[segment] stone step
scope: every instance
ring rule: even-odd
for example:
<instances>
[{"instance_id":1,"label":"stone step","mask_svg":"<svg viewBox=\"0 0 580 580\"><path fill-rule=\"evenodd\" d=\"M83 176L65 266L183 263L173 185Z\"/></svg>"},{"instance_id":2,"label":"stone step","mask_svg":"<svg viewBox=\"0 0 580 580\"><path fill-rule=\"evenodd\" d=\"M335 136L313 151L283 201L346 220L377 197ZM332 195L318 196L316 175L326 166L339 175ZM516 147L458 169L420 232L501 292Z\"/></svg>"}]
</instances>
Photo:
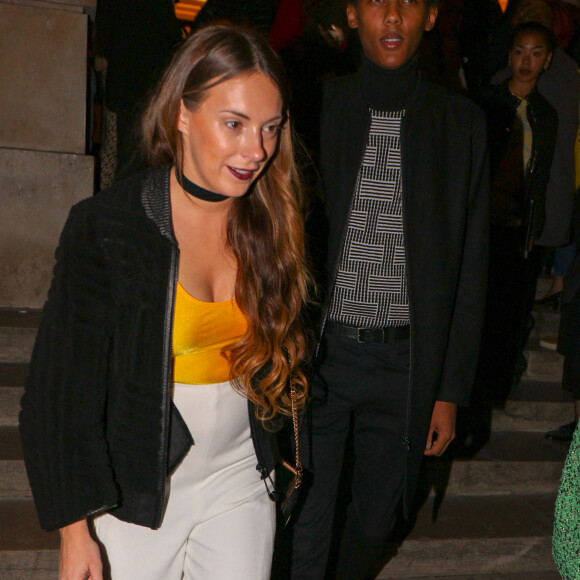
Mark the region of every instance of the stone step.
<instances>
[{"instance_id":1,"label":"stone step","mask_svg":"<svg viewBox=\"0 0 580 580\"><path fill-rule=\"evenodd\" d=\"M443 576L433 576L429 577L429 580L561 580L561 575L557 572L549 572L527 573L487 574L478 574ZM424 580L426 576L416 577L418 576L410 577L406 576L405 580ZM382 576L379 578L391 578L388 576Z\"/></svg>"},{"instance_id":2,"label":"stone step","mask_svg":"<svg viewBox=\"0 0 580 580\"><path fill-rule=\"evenodd\" d=\"M562 402L566 402L572 404L572 396L568 393L562 390L561 385L561 381L536 381L528 379L524 379L509 393L509 401Z\"/></svg>"},{"instance_id":3,"label":"stone step","mask_svg":"<svg viewBox=\"0 0 580 580\"><path fill-rule=\"evenodd\" d=\"M32 500L14 500L0 499L0 520L2 524L0 528L0 577L4 580L22 580L26 579L41 580L58 580L58 553L59 541L58 532L47 533L41 530L37 518Z\"/></svg>"},{"instance_id":4,"label":"stone step","mask_svg":"<svg viewBox=\"0 0 580 580\"><path fill-rule=\"evenodd\" d=\"M562 390L560 381L534 381L524 378L517 386L512 389L507 400L502 408L486 409L483 401L474 402L470 409L459 408L459 423L470 421L488 422L488 425L482 425L480 430L489 429L489 421L493 431L540 431L551 430L555 426L570 422L573 417L573 400L571 394Z\"/></svg>"},{"instance_id":5,"label":"stone step","mask_svg":"<svg viewBox=\"0 0 580 580\"><path fill-rule=\"evenodd\" d=\"M29 366L28 363L0 363L0 387L23 387L28 371Z\"/></svg>"},{"instance_id":6,"label":"stone step","mask_svg":"<svg viewBox=\"0 0 580 580\"><path fill-rule=\"evenodd\" d=\"M18 417L20 409L20 400L24 391L24 388L14 387L0 387L0 427L11 426L18 426Z\"/></svg>"},{"instance_id":7,"label":"stone step","mask_svg":"<svg viewBox=\"0 0 580 580\"><path fill-rule=\"evenodd\" d=\"M41 314L39 310L0 309L0 363L25 363L29 361L31 354Z\"/></svg>"},{"instance_id":8,"label":"stone step","mask_svg":"<svg viewBox=\"0 0 580 580\"><path fill-rule=\"evenodd\" d=\"M489 442L472 457L455 459L449 467L444 465L451 460L445 458L431 461L438 467L431 467L435 472L431 478L441 487L445 477L449 478L445 493L452 495L469 494L491 495L505 493L520 494L553 493L557 491L564 462L568 449L568 444L557 441L551 441L545 438L543 433L531 432L492 432ZM437 466L440 461L443 465Z\"/></svg>"},{"instance_id":9,"label":"stone step","mask_svg":"<svg viewBox=\"0 0 580 580\"><path fill-rule=\"evenodd\" d=\"M530 339L524 353L527 360L527 368L522 376L522 380L561 382L563 370L563 365L564 357L557 352L541 348L537 339Z\"/></svg>"},{"instance_id":10,"label":"stone step","mask_svg":"<svg viewBox=\"0 0 580 580\"><path fill-rule=\"evenodd\" d=\"M492 430L499 431L535 431L544 432L555 428L560 425L570 422L573 418L573 402L572 395L561 388L561 381L532 381L524 378L510 393L504 409L493 409Z\"/></svg>"},{"instance_id":11,"label":"stone step","mask_svg":"<svg viewBox=\"0 0 580 580\"><path fill-rule=\"evenodd\" d=\"M480 571L488 577L501 579L506 571L551 572L560 578L551 557L551 536L547 534L541 537L468 539L424 540L409 540L402 546L397 555L377 577L377 580L407 578L420 575L420 579L431 578L430 574L448 574L454 579L459 574L472 574ZM468 578L480 579L480 575L474 576Z\"/></svg>"},{"instance_id":12,"label":"stone step","mask_svg":"<svg viewBox=\"0 0 580 580\"><path fill-rule=\"evenodd\" d=\"M396 553L379 575L378 579L419 578L442 580L446 578L484 580L495 578L502 580L555 580L556 570L551 558L551 537L554 496L537 495L521 497L509 495L482 498L478 496L446 497L434 516L435 499L431 496L420 511L414 528L408 537L400 544L390 546ZM0 520L4 523L0 528L0 577L6 580L36 579L56 580L58 564L58 534L40 531L32 502L28 500L0 500Z\"/></svg>"},{"instance_id":13,"label":"stone step","mask_svg":"<svg viewBox=\"0 0 580 580\"><path fill-rule=\"evenodd\" d=\"M0 498L26 498L31 497L31 492L27 477L23 459L23 453L19 435L17 428L13 427L0 427Z\"/></svg>"},{"instance_id":14,"label":"stone step","mask_svg":"<svg viewBox=\"0 0 580 580\"><path fill-rule=\"evenodd\" d=\"M553 310L552 306L547 306L543 307L535 307L532 314L536 323L530 333L530 338L535 338L537 339L552 336L557 336L558 334L560 319L560 312L557 310Z\"/></svg>"},{"instance_id":15,"label":"stone step","mask_svg":"<svg viewBox=\"0 0 580 580\"><path fill-rule=\"evenodd\" d=\"M424 463L421 484L424 494L426 489L434 489L449 495L475 495L556 493L558 487L562 469L569 444L545 439L544 434L540 432L491 432L488 442L473 454L467 454L455 447L454 451L463 455L456 458L448 457L430 459Z\"/></svg>"},{"instance_id":16,"label":"stone step","mask_svg":"<svg viewBox=\"0 0 580 580\"><path fill-rule=\"evenodd\" d=\"M33 328L10 328L4 327L0 329L0 363L21 363L28 362L31 356L37 329Z\"/></svg>"},{"instance_id":17,"label":"stone step","mask_svg":"<svg viewBox=\"0 0 580 580\"><path fill-rule=\"evenodd\" d=\"M378 579L391 579L421 577L433 579L449 576L455 578L462 575L468 578L502 578L501 574L517 573L526 578L532 578L526 573L557 573L551 555L551 541L554 499L553 495L518 496L509 494L489 497L470 496L446 497L438 509L434 498L430 497L420 511L414 529L398 548L395 544L391 546L397 553L387 564Z\"/></svg>"},{"instance_id":18,"label":"stone step","mask_svg":"<svg viewBox=\"0 0 580 580\"><path fill-rule=\"evenodd\" d=\"M536 285L535 299L537 300L543 297L549 290L551 286L552 281L550 276L547 276L543 274L538 277Z\"/></svg>"},{"instance_id":19,"label":"stone step","mask_svg":"<svg viewBox=\"0 0 580 580\"><path fill-rule=\"evenodd\" d=\"M527 431L546 432L571 421L574 414L572 402L518 401L508 400L504 409L494 409L492 416L492 430L497 431Z\"/></svg>"},{"instance_id":20,"label":"stone step","mask_svg":"<svg viewBox=\"0 0 580 580\"><path fill-rule=\"evenodd\" d=\"M13 426L18 426L18 416L20 409L20 402L23 392L23 387L28 370L28 364L22 363L0 363L0 427Z\"/></svg>"},{"instance_id":21,"label":"stone step","mask_svg":"<svg viewBox=\"0 0 580 580\"><path fill-rule=\"evenodd\" d=\"M0 308L0 327L27 328L38 328L43 310L33 309Z\"/></svg>"},{"instance_id":22,"label":"stone step","mask_svg":"<svg viewBox=\"0 0 580 580\"><path fill-rule=\"evenodd\" d=\"M466 493L485 496L505 493L524 494L547 493L556 493L559 483L564 462L539 462L498 460L492 461L455 460L448 471L448 483L444 493L448 495L462 495Z\"/></svg>"}]
</instances>

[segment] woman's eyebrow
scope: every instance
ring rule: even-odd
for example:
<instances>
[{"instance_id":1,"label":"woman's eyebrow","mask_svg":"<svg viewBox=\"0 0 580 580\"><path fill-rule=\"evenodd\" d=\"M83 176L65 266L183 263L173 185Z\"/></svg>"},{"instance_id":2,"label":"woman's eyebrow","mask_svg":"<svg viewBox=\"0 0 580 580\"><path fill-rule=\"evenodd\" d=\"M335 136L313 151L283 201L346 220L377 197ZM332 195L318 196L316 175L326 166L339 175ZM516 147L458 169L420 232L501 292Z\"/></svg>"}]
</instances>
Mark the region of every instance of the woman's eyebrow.
<instances>
[{"instance_id":1,"label":"woman's eyebrow","mask_svg":"<svg viewBox=\"0 0 580 580\"><path fill-rule=\"evenodd\" d=\"M527 45L520 44L518 43L519 44L514 44L514 48L531 48L532 50L540 48L545 48L545 45L541 44L530 47Z\"/></svg>"},{"instance_id":2,"label":"woman's eyebrow","mask_svg":"<svg viewBox=\"0 0 580 580\"><path fill-rule=\"evenodd\" d=\"M247 115L238 111L232 110L221 110L220 113L224 113L231 114L238 116L247 120L250 120L250 117ZM272 118L265 121L267 123L278 119L282 119L284 115L280 114L273 117Z\"/></svg>"}]
</instances>

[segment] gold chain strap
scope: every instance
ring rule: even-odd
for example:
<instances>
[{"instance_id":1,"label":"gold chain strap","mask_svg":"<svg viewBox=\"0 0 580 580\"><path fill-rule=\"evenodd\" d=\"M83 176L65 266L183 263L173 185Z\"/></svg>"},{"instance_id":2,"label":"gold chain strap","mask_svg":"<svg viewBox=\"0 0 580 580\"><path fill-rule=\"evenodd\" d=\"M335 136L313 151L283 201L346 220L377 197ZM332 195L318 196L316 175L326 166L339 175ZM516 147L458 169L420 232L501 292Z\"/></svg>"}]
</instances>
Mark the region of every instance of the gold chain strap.
<instances>
[{"instance_id":1,"label":"gold chain strap","mask_svg":"<svg viewBox=\"0 0 580 580\"><path fill-rule=\"evenodd\" d=\"M292 416L294 434L296 458L295 469L296 476L295 481L295 487L297 488L300 486L303 474L303 468L300 460L299 447L299 431L298 420L295 405L295 399L296 395L294 381L291 381L290 388Z\"/></svg>"}]
</instances>

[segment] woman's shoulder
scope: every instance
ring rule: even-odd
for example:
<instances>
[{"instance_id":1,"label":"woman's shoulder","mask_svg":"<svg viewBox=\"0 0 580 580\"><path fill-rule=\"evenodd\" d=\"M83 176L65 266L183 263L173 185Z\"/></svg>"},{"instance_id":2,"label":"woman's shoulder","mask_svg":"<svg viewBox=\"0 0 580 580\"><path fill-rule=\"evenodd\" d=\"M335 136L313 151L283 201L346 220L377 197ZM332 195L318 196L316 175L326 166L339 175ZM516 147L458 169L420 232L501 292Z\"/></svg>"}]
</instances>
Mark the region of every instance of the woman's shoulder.
<instances>
[{"instance_id":1,"label":"woman's shoulder","mask_svg":"<svg viewBox=\"0 0 580 580\"><path fill-rule=\"evenodd\" d=\"M77 203L72 209L76 212L91 212L89 213L111 210L115 210L122 211L142 208L143 204L143 193L148 188L154 187L155 182L161 181L168 171L166 168L150 168L128 177L120 181L114 183L106 189L100 191L93 196L85 199Z\"/></svg>"},{"instance_id":2,"label":"woman's shoulder","mask_svg":"<svg viewBox=\"0 0 580 580\"><path fill-rule=\"evenodd\" d=\"M150 217L147 209L148 199L155 197L162 198L166 194L164 184L167 180L168 170L164 168L152 168L128 177L121 181L115 183L106 189L89 198L84 199L72 206L65 228L71 230L88 226L92 229L99 224L107 224L107 227L114 227L115 222L121 227L148 222Z\"/></svg>"},{"instance_id":3,"label":"woman's shoulder","mask_svg":"<svg viewBox=\"0 0 580 580\"><path fill-rule=\"evenodd\" d=\"M95 195L94 198L97 204L105 205L120 206L133 203L135 200L139 200L145 188L152 186L152 184L167 175L167 168L156 167L146 169L140 172L127 177L111 185L111 186Z\"/></svg>"}]
</instances>

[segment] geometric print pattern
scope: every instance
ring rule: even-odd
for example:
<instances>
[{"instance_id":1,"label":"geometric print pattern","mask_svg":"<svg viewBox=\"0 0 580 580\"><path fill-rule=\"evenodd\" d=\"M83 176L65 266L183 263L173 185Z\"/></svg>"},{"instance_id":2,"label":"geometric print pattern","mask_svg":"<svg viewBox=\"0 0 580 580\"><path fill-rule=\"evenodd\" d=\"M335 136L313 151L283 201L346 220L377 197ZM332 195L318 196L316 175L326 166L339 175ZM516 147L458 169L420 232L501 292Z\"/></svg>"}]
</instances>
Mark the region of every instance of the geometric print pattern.
<instances>
[{"instance_id":1,"label":"geometric print pattern","mask_svg":"<svg viewBox=\"0 0 580 580\"><path fill-rule=\"evenodd\" d=\"M380 111L371 109L371 124L361 167L357 179L353 201L329 312L329 320L358 327L375 328L409 324L409 313L403 229L400 134L404 110L394 111Z\"/></svg>"}]
</instances>

